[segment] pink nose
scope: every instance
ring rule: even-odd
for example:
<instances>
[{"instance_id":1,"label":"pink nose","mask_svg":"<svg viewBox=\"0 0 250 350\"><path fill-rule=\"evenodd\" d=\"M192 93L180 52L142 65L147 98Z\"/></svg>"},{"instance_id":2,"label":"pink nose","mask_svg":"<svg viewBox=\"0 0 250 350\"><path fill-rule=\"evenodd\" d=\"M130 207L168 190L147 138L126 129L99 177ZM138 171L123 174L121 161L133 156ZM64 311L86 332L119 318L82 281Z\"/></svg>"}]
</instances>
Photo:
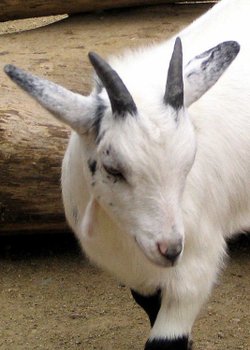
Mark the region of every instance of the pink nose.
<instances>
[{"instance_id":1,"label":"pink nose","mask_svg":"<svg viewBox=\"0 0 250 350\"><path fill-rule=\"evenodd\" d=\"M161 255L172 262L173 263L174 263L182 251L182 240L178 240L176 243L172 243L168 244L166 241L162 241L158 243L158 249Z\"/></svg>"},{"instance_id":2,"label":"pink nose","mask_svg":"<svg viewBox=\"0 0 250 350\"><path fill-rule=\"evenodd\" d=\"M168 244L165 242L162 242L158 243L158 248L160 252L162 255L166 255L166 253L168 249Z\"/></svg>"}]
</instances>

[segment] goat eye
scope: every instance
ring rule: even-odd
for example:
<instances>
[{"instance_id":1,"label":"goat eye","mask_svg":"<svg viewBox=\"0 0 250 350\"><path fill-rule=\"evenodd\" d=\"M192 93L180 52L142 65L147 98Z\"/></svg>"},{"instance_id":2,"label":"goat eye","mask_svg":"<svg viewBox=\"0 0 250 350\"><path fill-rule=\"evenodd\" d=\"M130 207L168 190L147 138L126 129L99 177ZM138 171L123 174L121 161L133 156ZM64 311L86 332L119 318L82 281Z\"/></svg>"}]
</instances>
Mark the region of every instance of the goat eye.
<instances>
[{"instance_id":1,"label":"goat eye","mask_svg":"<svg viewBox=\"0 0 250 350\"><path fill-rule=\"evenodd\" d=\"M108 173L107 174L113 177L117 180L125 180L125 178L121 171L112 167L111 167L104 165L103 166L104 170Z\"/></svg>"}]
</instances>

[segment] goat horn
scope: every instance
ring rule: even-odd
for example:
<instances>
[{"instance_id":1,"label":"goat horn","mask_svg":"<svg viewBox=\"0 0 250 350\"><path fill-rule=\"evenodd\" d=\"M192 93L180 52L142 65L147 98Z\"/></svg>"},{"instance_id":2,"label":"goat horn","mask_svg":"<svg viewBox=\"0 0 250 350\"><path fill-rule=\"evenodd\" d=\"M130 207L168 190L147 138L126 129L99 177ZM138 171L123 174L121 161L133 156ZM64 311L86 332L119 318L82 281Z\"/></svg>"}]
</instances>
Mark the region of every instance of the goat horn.
<instances>
[{"instance_id":1,"label":"goat horn","mask_svg":"<svg viewBox=\"0 0 250 350\"><path fill-rule=\"evenodd\" d=\"M183 82L183 64L182 45L181 41L179 37L177 37L175 43L173 53L170 61L168 73L165 93L164 97L164 101L167 105L171 105L174 109L178 110L182 107L184 103Z\"/></svg>"},{"instance_id":2,"label":"goat horn","mask_svg":"<svg viewBox=\"0 0 250 350\"><path fill-rule=\"evenodd\" d=\"M110 100L113 113L117 115L124 116L127 112L134 116L137 112L137 108L133 99L131 95L123 82L115 70L113 70L109 64L98 55L90 51L89 56L90 61L94 68L98 76L106 89Z\"/></svg>"}]
</instances>

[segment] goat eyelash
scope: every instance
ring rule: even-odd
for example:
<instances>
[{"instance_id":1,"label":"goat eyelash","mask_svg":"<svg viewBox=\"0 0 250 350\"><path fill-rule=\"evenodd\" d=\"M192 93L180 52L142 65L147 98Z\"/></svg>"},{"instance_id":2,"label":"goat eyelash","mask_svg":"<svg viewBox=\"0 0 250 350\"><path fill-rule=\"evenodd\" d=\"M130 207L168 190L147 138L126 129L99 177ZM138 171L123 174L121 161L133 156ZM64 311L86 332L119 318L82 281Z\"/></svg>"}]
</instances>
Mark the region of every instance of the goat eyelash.
<instances>
[{"instance_id":1,"label":"goat eyelash","mask_svg":"<svg viewBox=\"0 0 250 350\"><path fill-rule=\"evenodd\" d=\"M126 180L122 172L119 170L115 168L106 166L107 165L103 165L103 167L107 174L111 176L117 180L121 180L125 181Z\"/></svg>"}]
</instances>

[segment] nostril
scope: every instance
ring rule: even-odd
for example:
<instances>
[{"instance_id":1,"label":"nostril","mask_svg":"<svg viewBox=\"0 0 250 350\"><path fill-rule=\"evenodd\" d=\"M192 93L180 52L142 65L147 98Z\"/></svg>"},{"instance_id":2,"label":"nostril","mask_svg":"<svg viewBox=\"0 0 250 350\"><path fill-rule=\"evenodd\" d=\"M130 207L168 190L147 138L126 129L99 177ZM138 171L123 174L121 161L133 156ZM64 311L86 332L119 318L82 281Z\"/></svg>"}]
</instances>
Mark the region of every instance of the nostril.
<instances>
[{"instance_id":1,"label":"nostril","mask_svg":"<svg viewBox=\"0 0 250 350\"><path fill-rule=\"evenodd\" d=\"M174 263L182 251L182 243L180 243L173 245L169 245L169 246L164 242L160 242L162 243L158 243L158 249L160 253L160 254L173 263Z\"/></svg>"},{"instance_id":2,"label":"nostril","mask_svg":"<svg viewBox=\"0 0 250 350\"><path fill-rule=\"evenodd\" d=\"M180 244L178 244L175 248L171 249L168 250L166 255L165 255L167 259L171 261L173 264L175 261L181 253L182 249L182 245Z\"/></svg>"}]
</instances>

